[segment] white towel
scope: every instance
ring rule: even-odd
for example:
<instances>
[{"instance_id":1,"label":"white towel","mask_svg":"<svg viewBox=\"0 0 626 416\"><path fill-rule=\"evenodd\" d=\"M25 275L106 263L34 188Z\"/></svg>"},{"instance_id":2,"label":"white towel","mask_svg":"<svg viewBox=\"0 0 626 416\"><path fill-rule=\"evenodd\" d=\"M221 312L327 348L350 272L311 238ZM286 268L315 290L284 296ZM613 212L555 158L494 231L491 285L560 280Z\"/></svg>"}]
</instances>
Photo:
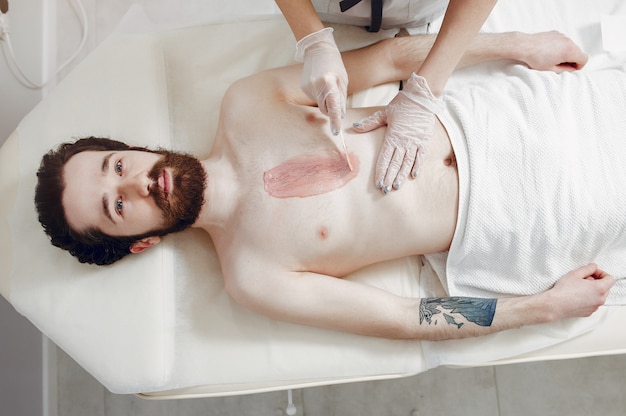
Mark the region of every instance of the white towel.
<instances>
[{"instance_id":1,"label":"white towel","mask_svg":"<svg viewBox=\"0 0 626 416\"><path fill-rule=\"evenodd\" d=\"M626 76L622 70L607 70L590 73L580 72L561 74L533 71L517 65L508 71L471 85L446 97L449 113L443 120L451 136L458 163L460 183L459 217L455 234L446 262L446 273L439 273L450 295L479 296L524 295L544 291L568 271L593 261L617 278L626 276ZM623 304L626 299L626 280L620 280L612 290L608 304Z\"/></svg>"}]
</instances>

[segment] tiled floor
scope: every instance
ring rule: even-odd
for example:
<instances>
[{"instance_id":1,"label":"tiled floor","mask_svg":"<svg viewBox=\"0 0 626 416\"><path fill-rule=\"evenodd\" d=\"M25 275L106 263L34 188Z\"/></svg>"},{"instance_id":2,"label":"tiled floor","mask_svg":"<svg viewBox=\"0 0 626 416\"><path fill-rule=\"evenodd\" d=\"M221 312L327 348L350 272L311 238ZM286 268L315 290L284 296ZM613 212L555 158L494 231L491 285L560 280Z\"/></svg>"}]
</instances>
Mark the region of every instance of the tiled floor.
<instances>
[{"instance_id":1,"label":"tiled floor","mask_svg":"<svg viewBox=\"0 0 626 416\"><path fill-rule=\"evenodd\" d=\"M417 376L398 380L349 384L294 391L293 398L298 410L297 415L318 416L384 416L451 415L456 414L490 416L543 415L587 415L626 416L626 355L517 365L466 369L439 368ZM287 392L280 392L233 397L184 400L148 401L132 396L123 396L111 394L63 352L57 353L58 375L58 416L141 416L184 415L188 416L237 415L261 415L276 416L286 414ZM84 0L90 24L90 35L83 56L111 33L132 2L127 0ZM80 31L74 14L64 2L58 2L59 45L58 58L60 62L72 53L80 36ZM138 1L142 4L149 5L155 16L177 11L171 0ZM258 0L259 8L266 12L274 8L272 0ZM232 8L236 2L210 0Z\"/></svg>"},{"instance_id":2,"label":"tiled floor","mask_svg":"<svg viewBox=\"0 0 626 416\"><path fill-rule=\"evenodd\" d=\"M626 414L626 355L466 369L439 368L416 376L395 380L346 384L293 391L293 401L297 408L297 416L413 416L460 415L503 416L589 416L593 415L622 416ZM116 395L110 393L65 354L58 351L58 416L171 416L175 415L196 416L260 415L273 416L285 415L288 402L288 392L276 392L242 396L183 400L149 401L132 396Z\"/></svg>"}]
</instances>

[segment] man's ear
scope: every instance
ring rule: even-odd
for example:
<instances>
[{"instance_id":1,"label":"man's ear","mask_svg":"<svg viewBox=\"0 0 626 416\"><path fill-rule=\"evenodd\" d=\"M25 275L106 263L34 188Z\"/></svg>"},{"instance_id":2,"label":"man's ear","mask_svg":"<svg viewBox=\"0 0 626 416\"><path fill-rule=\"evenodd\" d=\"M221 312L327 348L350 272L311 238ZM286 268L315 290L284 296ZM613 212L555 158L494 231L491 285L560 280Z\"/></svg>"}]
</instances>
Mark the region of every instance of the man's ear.
<instances>
[{"instance_id":1,"label":"man's ear","mask_svg":"<svg viewBox=\"0 0 626 416\"><path fill-rule=\"evenodd\" d=\"M134 254L140 253L153 246L157 245L161 240L161 238L157 236L152 236L139 240L132 244L130 248L130 252Z\"/></svg>"}]
</instances>

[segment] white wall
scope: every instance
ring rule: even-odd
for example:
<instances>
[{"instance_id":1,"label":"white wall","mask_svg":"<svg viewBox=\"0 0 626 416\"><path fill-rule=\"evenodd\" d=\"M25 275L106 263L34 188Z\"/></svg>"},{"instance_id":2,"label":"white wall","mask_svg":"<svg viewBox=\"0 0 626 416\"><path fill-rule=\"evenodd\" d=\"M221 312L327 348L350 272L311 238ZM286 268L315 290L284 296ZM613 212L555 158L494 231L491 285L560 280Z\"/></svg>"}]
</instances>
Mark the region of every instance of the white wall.
<instances>
[{"instance_id":1,"label":"white wall","mask_svg":"<svg viewBox=\"0 0 626 416\"><path fill-rule=\"evenodd\" d=\"M50 47L54 48L56 41L52 31L50 25L57 19L50 19L48 15L56 0L9 0L9 11L6 16L9 24L10 37L16 59L23 70L33 81L39 83L44 79L43 73L47 71L49 62L47 57ZM13 76L3 55L0 55L0 143L3 143L19 122L41 99L44 91L25 88ZM5 40L2 46L4 50L4 55L8 56L8 48Z\"/></svg>"},{"instance_id":2,"label":"white wall","mask_svg":"<svg viewBox=\"0 0 626 416\"><path fill-rule=\"evenodd\" d=\"M47 415L55 411L49 409L47 356L48 352L41 334L31 323L17 313L5 299L0 296L0 415ZM9 11L6 17L9 24L10 36L16 58L25 73L35 82L43 82L43 74L54 60L50 62L48 55L55 57L56 36L49 36L57 31L49 26L57 21L49 11L55 7L55 0L9 0ZM20 121L41 99L46 90L34 90L23 87L13 76L4 57L0 53L0 144L4 142ZM9 55L6 42L3 46L5 55Z\"/></svg>"}]
</instances>

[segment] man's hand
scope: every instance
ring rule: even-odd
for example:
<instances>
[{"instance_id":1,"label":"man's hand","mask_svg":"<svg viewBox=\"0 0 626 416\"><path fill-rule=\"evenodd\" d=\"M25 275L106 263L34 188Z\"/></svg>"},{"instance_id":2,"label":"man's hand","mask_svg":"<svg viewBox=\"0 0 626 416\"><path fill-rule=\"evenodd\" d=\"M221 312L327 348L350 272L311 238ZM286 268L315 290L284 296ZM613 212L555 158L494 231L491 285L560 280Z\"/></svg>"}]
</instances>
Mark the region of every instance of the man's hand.
<instances>
[{"instance_id":1,"label":"man's hand","mask_svg":"<svg viewBox=\"0 0 626 416\"><path fill-rule=\"evenodd\" d=\"M561 73L567 71L571 71L578 70L585 66L588 60L588 56L569 38L560 32L553 31L529 35L532 46L528 52L522 60L532 69Z\"/></svg>"},{"instance_id":2,"label":"man's hand","mask_svg":"<svg viewBox=\"0 0 626 416\"><path fill-rule=\"evenodd\" d=\"M545 293L550 298L550 304L547 305L556 315L555 319L575 317L584 317L589 316L604 304L611 288L615 282L614 277L599 269L597 265L593 263L571 271L557 281L553 287Z\"/></svg>"},{"instance_id":3,"label":"man's hand","mask_svg":"<svg viewBox=\"0 0 626 416\"><path fill-rule=\"evenodd\" d=\"M392 189L398 189L408 176L416 177L420 166L420 160L433 133L435 115L440 113L443 109L442 101L433 95L425 79L413 73L405 85L403 90L390 102L386 108L354 124L355 131L364 132L373 130L384 125L389 125L376 164L375 185L386 194Z\"/></svg>"},{"instance_id":4,"label":"man's hand","mask_svg":"<svg viewBox=\"0 0 626 416\"><path fill-rule=\"evenodd\" d=\"M296 60L305 62L300 85L303 90L311 100L315 101L323 114L329 116L332 135L337 135L341 129L341 120L345 113L347 93L348 77L339 51L332 35L333 28L324 28L305 37L297 43L296 54Z\"/></svg>"}]
</instances>

